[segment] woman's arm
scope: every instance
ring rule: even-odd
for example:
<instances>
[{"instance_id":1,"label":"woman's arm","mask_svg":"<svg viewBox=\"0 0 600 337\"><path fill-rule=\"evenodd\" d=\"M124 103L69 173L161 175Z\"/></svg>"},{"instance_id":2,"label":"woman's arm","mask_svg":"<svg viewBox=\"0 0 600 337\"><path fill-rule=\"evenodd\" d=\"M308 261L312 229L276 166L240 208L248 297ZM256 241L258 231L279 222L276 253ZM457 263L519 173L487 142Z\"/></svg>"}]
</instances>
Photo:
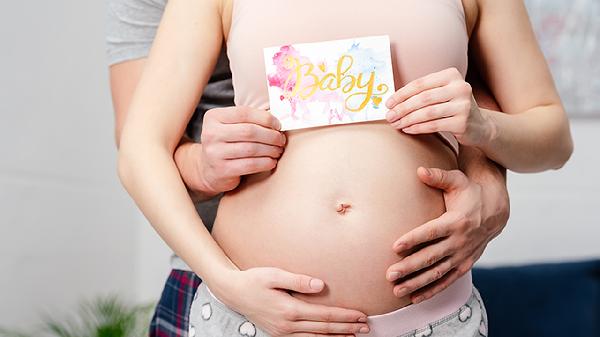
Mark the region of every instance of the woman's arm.
<instances>
[{"instance_id":1,"label":"woman's arm","mask_svg":"<svg viewBox=\"0 0 600 337\"><path fill-rule=\"evenodd\" d=\"M212 287L218 288L222 277L237 269L212 238L202 223L183 183L173 158L176 147L179 143L196 104L216 62L223 38L220 17L220 9L217 1L195 1L175 0L168 3L150 53L125 118L120 139L118 167L119 176L124 186L158 233L179 256Z\"/></svg>"},{"instance_id":2,"label":"woman's arm","mask_svg":"<svg viewBox=\"0 0 600 337\"><path fill-rule=\"evenodd\" d=\"M282 137L276 140L276 145L260 143L262 134L258 133L244 139L235 133L239 123L262 122L275 124L267 126L279 129L278 121L265 111L254 111L245 107L212 108L204 114L202 143L197 143L184 134L174 153L175 163L191 197L194 202L207 200L218 194L236 188L240 181L240 176L272 169L276 163L274 159L278 159L282 153L285 142L285 135L274 133L276 137ZM111 87L115 112L115 136L117 147L119 147L122 126L136 86L139 82L146 59L142 58L116 64L110 67ZM228 139L236 144L233 149L223 144L223 139ZM220 137L207 137L207 135L217 135ZM238 160L228 160L234 157Z\"/></svg>"},{"instance_id":3,"label":"woman's arm","mask_svg":"<svg viewBox=\"0 0 600 337\"><path fill-rule=\"evenodd\" d=\"M166 8L153 45L123 124L120 141L118 164L119 177L132 198L161 237L203 280L221 300L246 316L272 336L316 334L352 334L366 327L366 316L359 311L306 303L291 296L287 291L317 293L324 289L323 281L305 275L293 274L277 268L256 268L240 271L221 249L204 226L188 194L174 161L174 153L214 66L223 40L223 32L221 24L222 5L220 0L170 0ZM281 134L272 128L274 117L267 112L246 108L233 107L214 110L209 114L214 125L223 124L240 136L270 138L262 145L273 145L273 141L282 142ZM234 156L237 151L271 151L262 147L240 147L240 142L235 141L220 150ZM222 144L222 136L233 133L217 132L215 127L211 127L212 132L203 132L203 143ZM243 164L230 171L259 169L256 158L242 158L230 161ZM271 162L275 159L262 157L263 161ZM217 169L217 173L229 170ZM213 153L212 158L220 157Z\"/></svg>"},{"instance_id":4,"label":"woman's arm","mask_svg":"<svg viewBox=\"0 0 600 337\"><path fill-rule=\"evenodd\" d=\"M472 46L481 74L503 111L482 109L482 113L488 116L493 126L490 138L479 146L489 158L515 171L522 172L529 172L561 168L569 158L573 150L573 144L569 128L569 123L545 59L540 49L522 0L507 0L501 1L479 0L480 14L479 23L474 32Z\"/></svg>"},{"instance_id":5,"label":"woman's arm","mask_svg":"<svg viewBox=\"0 0 600 337\"><path fill-rule=\"evenodd\" d=\"M118 149L120 145L120 139L122 127L136 87L139 82L143 69L146 63L146 57L124 61L110 66L110 82L115 118L115 142ZM202 167L200 154L202 150L202 144L196 144L184 134L180 142L175 151L174 158L179 171L193 201L196 202L207 200L217 195L220 191L214 191L210 190L205 186L199 183L197 177L200 176Z\"/></svg>"},{"instance_id":6,"label":"woman's arm","mask_svg":"<svg viewBox=\"0 0 600 337\"><path fill-rule=\"evenodd\" d=\"M391 110L386 117L396 128L411 134L428 133L446 131L453 133L461 144L480 148L490 158L508 169L519 172L532 172L561 168L571 155L573 148L568 121L544 57L537 43L522 0L509 0L501 1L477 0L479 9L478 19L472 34L470 46L480 71L502 110L480 108L474 98L471 87L462 77L458 70L451 68L416 79L398 90L385 104Z\"/></svg>"},{"instance_id":7,"label":"woman's arm","mask_svg":"<svg viewBox=\"0 0 600 337\"><path fill-rule=\"evenodd\" d=\"M115 118L114 131L115 143L118 149L120 145L120 138L124 120L132 99L134 91L138 84L163 13L166 2L156 5L143 0L108 0L107 4L106 27L106 39L107 55L109 66L110 84ZM174 157L184 182L190 191L190 195L195 202L206 200L217 194L196 183L194 175L198 169L195 161L187 161L186 159L195 155L188 155L189 152L195 152L196 147L191 144L190 139L184 136L181 141L181 145L177 147Z\"/></svg>"}]
</instances>

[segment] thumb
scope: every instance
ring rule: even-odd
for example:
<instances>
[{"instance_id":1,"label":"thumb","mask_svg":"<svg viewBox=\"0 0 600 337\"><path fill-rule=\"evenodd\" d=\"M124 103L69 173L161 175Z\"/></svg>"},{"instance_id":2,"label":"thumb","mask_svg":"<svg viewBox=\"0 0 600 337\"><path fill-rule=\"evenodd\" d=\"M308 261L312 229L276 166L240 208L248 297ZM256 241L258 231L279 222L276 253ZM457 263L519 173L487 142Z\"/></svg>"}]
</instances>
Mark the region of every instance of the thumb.
<instances>
[{"instance_id":1,"label":"thumb","mask_svg":"<svg viewBox=\"0 0 600 337\"><path fill-rule=\"evenodd\" d=\"M432 187L448 191L466 187L469 181L467 177L459 170L447 170L436 168L429 168L419 167L417 171L417 175L422 182Z\"/></svg>"},{"instance_id":2,"label":"thumb","mask_svg":"<svg viewBox=\"0 0 600 337\"><path fill-rule=\"evenodd\" d=\"M284 270L275 268L271 276L272 278L270 283L274 289L275 288L290 290L301 293L317 293L323 290L324 286L324 282L322 280L305 275L292 273Z\"/></svg>"}]
</instances>

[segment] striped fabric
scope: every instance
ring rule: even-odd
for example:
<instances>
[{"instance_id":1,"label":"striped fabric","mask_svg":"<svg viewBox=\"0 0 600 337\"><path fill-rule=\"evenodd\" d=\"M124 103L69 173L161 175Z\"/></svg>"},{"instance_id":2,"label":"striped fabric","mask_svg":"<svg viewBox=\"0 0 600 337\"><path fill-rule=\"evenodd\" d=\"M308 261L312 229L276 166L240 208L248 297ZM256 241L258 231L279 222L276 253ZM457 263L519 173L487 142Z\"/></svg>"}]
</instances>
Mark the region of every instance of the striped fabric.
<instances>
[{"instance_id":1,"label":"striped fabric","mask_svg":"<svg viewBox=\"0 0 600 337\"><path fill-rule=\"evenodd\" d=\"M149 332L149 337L188 337L189 314L192 301L198 286L202 281L196 274L190 271L172 269L170 274L167 280L160 299L157 305L150 325Z\"/></svg>"}]
</instances>

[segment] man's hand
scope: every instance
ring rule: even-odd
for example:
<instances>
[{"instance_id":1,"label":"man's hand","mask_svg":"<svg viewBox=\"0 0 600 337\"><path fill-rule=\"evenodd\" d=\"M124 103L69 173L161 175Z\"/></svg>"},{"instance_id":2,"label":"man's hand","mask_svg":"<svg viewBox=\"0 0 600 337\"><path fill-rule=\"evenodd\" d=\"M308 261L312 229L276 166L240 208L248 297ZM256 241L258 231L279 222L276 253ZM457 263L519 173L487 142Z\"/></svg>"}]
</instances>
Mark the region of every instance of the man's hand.
<instances>
[{"instance_id":1,"label":"man's hand","mask_svg":"<svg viewBox=\"0 0 600 337\"><path fill-rule=\"evenodd\" d=\"M238 186L241 176L273 169L282 153L286 142L285 135L280 130L280 122L269 111L245 107L241 107L216 108L207 111L204 117L200 143L191 142L181 145L175 155L175 160L185 183L192 192L197 191L209 196L232 190Z\"/></svg>"},{"instance_id":2,"label":"man's hand","mask_svg":"<svg viewBox=\"0 0 600 337\"><path fill-rule=\"evenodd\" d=\"M417 172L419 178L427 185L443 190L447 211L438 218L430 221L405 234L394 243L393 250L400 254L418 249L387 270L388 280L399 283L394 287L394 294L399 297L411 294L411 300L415 303L428 299L446 288L462 275L469 271L482 254L487 244L502 231L508 219L509 209L508 195L502 174L489 175L494 178L481 185L471 180L459 170L448 171L435 168L419 168Z\"/></svg>"}]
</instances>

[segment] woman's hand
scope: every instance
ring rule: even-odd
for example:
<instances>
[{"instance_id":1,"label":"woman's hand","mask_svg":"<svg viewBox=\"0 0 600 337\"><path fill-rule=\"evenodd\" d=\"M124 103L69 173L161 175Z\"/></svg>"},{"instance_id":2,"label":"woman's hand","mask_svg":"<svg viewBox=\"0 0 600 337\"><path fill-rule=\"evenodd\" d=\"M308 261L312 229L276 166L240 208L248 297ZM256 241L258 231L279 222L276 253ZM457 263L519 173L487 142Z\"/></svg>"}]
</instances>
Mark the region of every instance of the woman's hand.
<instances>
[{"instance_id":1,"label":"woman's hand","mask_svg":"<svg viewBox=\"0 0 600 337\"><path fill-rule=\"evenodd\" d=\"M409 134L419 134L446 131L452 133L462 145L480 146L490 141L495 131L493 122L479 108L473 97L472 88L463 78L460 72L455 68L449 68L442 71L430 74L415 80L402 87L386 101L386 107L390 110L385 117L395 128Z\"/></svg>"},{"instance_id":2,"label":"woman's hand","mask_svg":"<svg viewBox=\"0 0 600 337\"><path fill-rule=\"evenodd\" d=\"M365 314L359 311L335 307L307 303L290 295L290 291L302 293L320 293L325 286L323 281L306 275L294 274L274 267L258 267L240 271L232 271L233 275L229 275L211 289L221 301L246 317L264 331L273 337L288 336L301 337L299 336L332 335L352 336L367 327Z\"/></svg>"},{"instance_id":3,"label":"woman's hand","mask_svg":"<svg viewBox=\"0 0 600 337\"><path fill-rule=\"evenodd\" d=\"M281 125L277 118L267 111L248 107L234 106L236 107L218 108L212 109L206 112L203 121L201 137L201 157L199 161L201 174L199 178L200 190L216 194L234 189L239 185L241 176L273 169L282 153L286 142L285 135L280 131Z\"/></svg>"},{"instance_id":4,"label":"woman's hand","mask_svg":"<svg viewBox=\"0 0 600 337\"><path fill-rule=\"evenodd\" d=\"M417 172L419 177L425 184L443 190L445 203L447 211L443 215L420 226L405 234L393 244L393 251L407 256L387 270L387 280L398 283L394 286L394 294L399 297L411 294L411 300L415 303L428 299L446 288L462 275L469 271L482 254L488 242L498 235L507 222L509 210L508 196L505 184L493 181L493 185L484 189L478 184L472 181L459 170L448 171L434 168L427 169L420 167Z\"/></svg>"}]
</instances>

